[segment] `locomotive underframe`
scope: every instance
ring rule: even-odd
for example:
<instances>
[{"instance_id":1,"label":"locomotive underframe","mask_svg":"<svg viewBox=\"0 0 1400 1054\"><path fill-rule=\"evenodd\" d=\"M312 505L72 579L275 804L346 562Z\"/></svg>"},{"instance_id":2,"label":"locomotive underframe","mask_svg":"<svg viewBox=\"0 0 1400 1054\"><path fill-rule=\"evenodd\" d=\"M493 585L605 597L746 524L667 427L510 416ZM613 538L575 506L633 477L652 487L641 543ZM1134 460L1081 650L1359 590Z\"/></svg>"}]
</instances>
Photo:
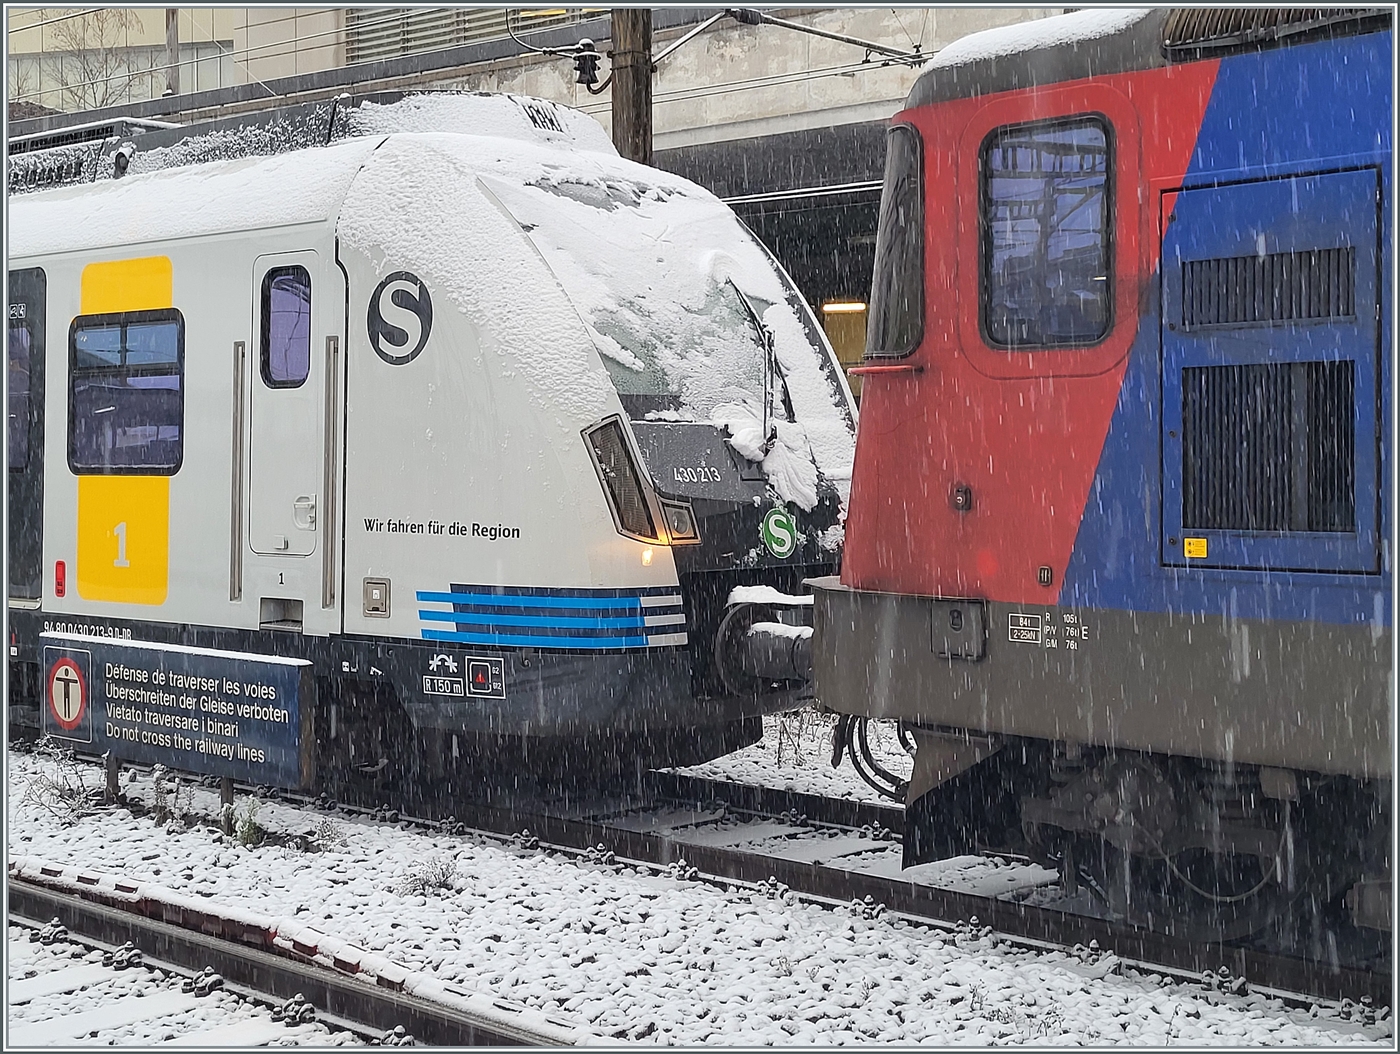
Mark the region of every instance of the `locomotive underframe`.
<instances>
[{"instance_id":1,"label":"locomotive underframe","mask_svg":"<svg viewBox=\"0 0 1400 1054\"><path fill-rule=\"evenodd\" d=\"M1094 872L1116 911L1133 907L1111 872L1134 873L1218 913L1226 910L1243 933L1306 891L1322 905L1343 900L1357 924L1388 929L1389 862L1389 628L1335 626L993 603L859 591L830 578L815 580L814 684L817 696L829 710L906 722L918 746L907 802L905 866L987 847L1013 847L1059 869L1071 893L1081 871ZM959 634L943 624L958 611Z\"/></svg>"},{"instance_id":2,"label":"locomotive underframe","mask_svg":"<svg viewBox=\"0 0 1400 1054\"><path fill-rule=\"evenodd\" d=\"M1347 625L1221 617L1214 614L1139 612L935 598L850 589L833 577L816 580L814 673L818 698L835 711L989 733L1368 779L1390 778L1390 627L1369 622ZM979 610L985 636L982 658L959 658L934 616L969 607Z\"/></svg>"}]
</instances>

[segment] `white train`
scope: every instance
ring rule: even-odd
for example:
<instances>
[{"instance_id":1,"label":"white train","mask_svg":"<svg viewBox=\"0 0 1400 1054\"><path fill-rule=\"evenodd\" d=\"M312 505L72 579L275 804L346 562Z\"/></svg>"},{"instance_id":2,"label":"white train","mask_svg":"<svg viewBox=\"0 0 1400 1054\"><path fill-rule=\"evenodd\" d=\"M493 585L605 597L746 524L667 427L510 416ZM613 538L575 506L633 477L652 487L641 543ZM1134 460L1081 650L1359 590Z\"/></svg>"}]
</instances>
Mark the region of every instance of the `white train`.
<instances>
[{"instance_id":1,"label":"white train","mask_svg":"<svg viewBox=\"0 0 1400 1054\"><path fill-rule=\"evenodd\" d=\"M281 785L309 785L318 766L447 765L479 733L596 743L617 754L652 741L666 760L727 750L754 734L756 714L786 704L802 686L776 648L804 636L749 630L791 616L727 603L735 586L770 585L789 593L837 564L854 441L853 400L819 326L783 271L722 202L691 182L619 158L595 121L552 103L507 96L432 95L341 111L334 142L275 154L179 164L236 135L105 154L93 181L10 198L8 315L12 721L35 719L45 731L129 758Z\"/></svg>"}]
</instances>

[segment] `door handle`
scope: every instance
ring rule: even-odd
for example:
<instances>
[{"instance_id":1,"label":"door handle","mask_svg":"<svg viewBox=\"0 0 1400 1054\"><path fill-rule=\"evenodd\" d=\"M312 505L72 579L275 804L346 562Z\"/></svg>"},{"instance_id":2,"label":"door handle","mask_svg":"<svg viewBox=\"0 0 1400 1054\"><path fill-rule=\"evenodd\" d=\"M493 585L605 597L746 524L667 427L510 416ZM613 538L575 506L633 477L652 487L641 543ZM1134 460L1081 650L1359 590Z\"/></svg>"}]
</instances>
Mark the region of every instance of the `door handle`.
<instances>
[{"instance_id":1,"label":"door handle","mask_svg":"<svg viewBox=\"0 0 1400 1054\"><path fill-rule=\"evenodd\" d=\"M295 524L298 529L307 530L314 530L316 523L316 500L314 496L301 495L295 499L293 507Z\"/></svg>"}]
</instances>

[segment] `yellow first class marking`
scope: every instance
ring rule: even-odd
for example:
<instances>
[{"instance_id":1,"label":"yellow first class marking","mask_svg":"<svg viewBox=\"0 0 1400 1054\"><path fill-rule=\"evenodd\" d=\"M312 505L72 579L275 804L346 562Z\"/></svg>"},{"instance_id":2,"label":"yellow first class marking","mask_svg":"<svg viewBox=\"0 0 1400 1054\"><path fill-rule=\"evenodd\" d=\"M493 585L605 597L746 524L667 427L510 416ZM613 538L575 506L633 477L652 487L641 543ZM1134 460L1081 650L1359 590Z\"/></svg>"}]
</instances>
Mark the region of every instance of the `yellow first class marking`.
<instances>
[{"instance_id":1,"label":"yellow first class marking","mask_svg":"<svg viewBox=\"0 0 1400 1054\"><path fill-rule=\"evenodd\" d=\"M1204 559L1208 557L1208 540L1204 538L1183 538L1183 550L1185 558Z\"/></svg>"},{"instance_id":2,"label":"yellow first class marking","mask_svg":"<svg viewBox=\"0 0 1400 1054\"><path fill-rule=\"evenodd\" d=\"M164 604L168 590L169 476L88 475L78 477L77 590L83 599L154 605Z\"/></svg>"},{"instance_id":3,"label":"yellow first class marking","mask_svg":"<svg viewBox=\"0 0 1400 1054\"><path fill-rule=\"evenodd\" d=\"M81 280L81 313L87 315L173 308L173 270L170 258L164 255L88 264L83 270Z\"/></svg>"},{"instance_id":4,"label":"yellow first class marking","mask_svg":"<svg viewBox=\"0 0 1400 1054\"><path fill-rule=\"evenodd\" d=\"M170 477L113 474L78 476L76 587L83 599L154 605L164 604L168 591ZM173 308L173 267L167 255L91 263L82 270L80 309L85 316Z\"/></svg>"}]
</instances>

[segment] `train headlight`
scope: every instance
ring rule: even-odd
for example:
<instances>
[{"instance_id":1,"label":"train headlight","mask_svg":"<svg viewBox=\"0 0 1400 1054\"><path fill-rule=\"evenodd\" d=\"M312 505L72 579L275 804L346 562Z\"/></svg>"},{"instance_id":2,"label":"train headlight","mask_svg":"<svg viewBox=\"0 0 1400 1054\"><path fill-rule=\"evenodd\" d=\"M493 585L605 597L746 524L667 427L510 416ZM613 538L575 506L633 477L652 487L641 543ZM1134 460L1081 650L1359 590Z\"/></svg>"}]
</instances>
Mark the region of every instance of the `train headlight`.
<instances>
[{"instance_id":1,"label":"train headlight","mask_svg":"<svg viewBox=\"0 0 1400 1054\"><path fill-rule=\"evenodd\" d=\"M674 545L698 543L700 539L696 520L692 509L688 504L662 499L661 502L670 542Z\"/></svg>"}]
</instances>

